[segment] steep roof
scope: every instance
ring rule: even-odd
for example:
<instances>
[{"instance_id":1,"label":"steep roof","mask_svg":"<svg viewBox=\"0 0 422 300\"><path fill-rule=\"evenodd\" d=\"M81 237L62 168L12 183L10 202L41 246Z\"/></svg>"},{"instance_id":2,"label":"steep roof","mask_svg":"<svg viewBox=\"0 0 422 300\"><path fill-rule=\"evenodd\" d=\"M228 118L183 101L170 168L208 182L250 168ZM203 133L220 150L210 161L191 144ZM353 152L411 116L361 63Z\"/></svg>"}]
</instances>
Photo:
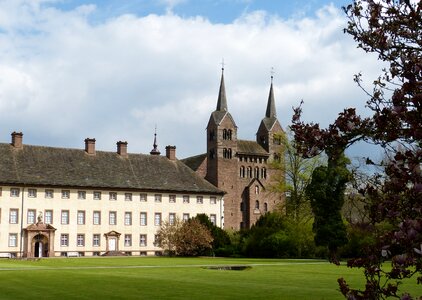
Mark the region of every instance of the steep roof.
<instances>
[{"instance_id":1,"label":"steep roof","mask_svg":"<svg viewBox=\"0 0 422 300\"><path fill-rule=\"evenodd\" d=\"M205 153L203 154L202 154L190 157L183 159L181 161L193 170L196 171L203 162L207 156L207 154Z\"/></svg>"},{"instance_id":2,"label":"steep roof","mask_svg":"<svg viewBox=\"0 0 422 300\"><path fill-rule=\"evenodd\" d=\"M202 193L221 194L225 193L202 178L180 161L173 161L164 156L137 154L130 154L125 158L114 152L96 151L96 155L88 155L84 150L26 145L21 149L17 149L9 144L0 143L0 184L23 185L65 186L87 188L126 189Z\"/></svg>"},{"instance_id":3,"label":"steep roof","mask_svg":"<svg viewBox=\"0 0 422 300\"><path fill-rule=\"evenodd\" d=\"M220 85L218 99L217 104L216 111L228 111L226 94L225 90L224 77L224 69L222 69L222 72Z\"/></svg>"},{"instance_id":4,"label":"steep roof","mask_svg":"<svg viewBox=\"0 0 422 300\"><path fill-rule=\"evenodd\" d=\"M267 156L269 155L267 151L260 145L256 142L254 141L242 140L238 140L237 145L238 150L236 151L240 154L255 155L263 156Z\"/></svg>"}]
</instances>

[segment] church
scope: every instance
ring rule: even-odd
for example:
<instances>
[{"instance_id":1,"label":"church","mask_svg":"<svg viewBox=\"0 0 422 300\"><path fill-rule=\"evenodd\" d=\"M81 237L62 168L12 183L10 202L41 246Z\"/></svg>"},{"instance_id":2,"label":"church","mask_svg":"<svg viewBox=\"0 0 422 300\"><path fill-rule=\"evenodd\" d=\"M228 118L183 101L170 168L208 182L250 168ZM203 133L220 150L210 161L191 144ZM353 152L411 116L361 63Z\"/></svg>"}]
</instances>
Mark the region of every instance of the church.
<instances>
[{"instance_id":1,"label":"church","mask_svg":"<svg viewBox=\"0 0 422 300\"><path fill-rule=\"evenodd\" d=\"M181 160L197 173L218 188L226 192L224 199L224 229L238 230L251 227L260 216L280 206L284 200L284 195L272 192L271 187L276 181L283 178L282 171L272 167L272 163L282 160L283 149L281 136L285 134L277 118L272 77L265 115L259 124L255 141L237 139L238 128L233 117L229 112L224 79L224 69L223 67L216 109L212 112L206 128L207 152L202 154Z\"/></svg>"},{"instance_id":2,"label":"church","mask_svg":"<svg viewBox=\"0 0 422 300\"><path fill-rule=\"evenodd\" d=\"M163 221L174 222L177 218L186 220L199 214L206 214L215 225L223 228L237 230L251 227L261 215L276 208L284 199L277 193L272 193L269 187L274 180L277 170L271 169L271 163L281 158L282 148L280 134L284 133L276 115L273 87L271 83L266 112L258 128L256 142L237 139L237 125L228 110L223 71L221 78L216 110L212 112L206 129L207 153L181 160L176 159L176 146L167 146L165 155L161 155L154 138L153 148L149 154L129 153L127 142L118 141L114 152L96 150L94 138L86 138L82 149L60 148L25 144L22 132L12 132L10 143L0 143L0 257L29 257L124 255L162 255L162 250L157 243L157 232Z\"/></svg>"}]
</instances>

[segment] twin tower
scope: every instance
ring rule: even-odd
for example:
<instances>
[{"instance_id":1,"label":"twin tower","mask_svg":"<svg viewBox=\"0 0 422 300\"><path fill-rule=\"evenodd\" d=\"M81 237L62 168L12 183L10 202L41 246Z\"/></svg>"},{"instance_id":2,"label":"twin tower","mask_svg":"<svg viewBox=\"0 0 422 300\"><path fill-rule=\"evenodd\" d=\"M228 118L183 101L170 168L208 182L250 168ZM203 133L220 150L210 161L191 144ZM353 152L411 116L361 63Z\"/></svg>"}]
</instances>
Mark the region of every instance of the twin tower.
<instances>
[{"instance_id":1,"label":"twin tower","mask_svg":"<svg viewBox=\"0 0 422 300\"><path fill-rule=\"evenodd\" d=\"M274 168L273 161L279 161L282 156L283 148L281 141L281 137L284 133L282 128L276 116L276 112L272 78L265 115L260 124L256 136L256 141L242 140L237 138L237 127L233 117L228 110L224 79L224 70L223 68L216 110L212 112L207 127L207 153L184 159L183 161L196 172L217 187L226 192L224 199L224 227L236 230L252 226L260 216L274 209L284 201L284 197L278 193L271 192L271 186L278 180L282 180L283 176L278 169Z\"/></svg>"}]
</instances>

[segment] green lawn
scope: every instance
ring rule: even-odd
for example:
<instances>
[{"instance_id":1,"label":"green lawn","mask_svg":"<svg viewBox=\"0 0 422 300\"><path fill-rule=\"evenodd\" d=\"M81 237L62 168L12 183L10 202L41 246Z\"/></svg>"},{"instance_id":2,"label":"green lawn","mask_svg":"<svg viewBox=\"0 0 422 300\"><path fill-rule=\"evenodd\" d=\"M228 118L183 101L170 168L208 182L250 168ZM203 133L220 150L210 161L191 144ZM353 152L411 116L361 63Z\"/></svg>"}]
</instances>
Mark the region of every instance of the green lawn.
<instances>
[{"instance_id":1,"label":"green lawn","mask_svg":"<svg viewBox=\"0 0 422 300\"><path fill-rule=\"evenodd\" d=\"M338 291L337 278L344 277L354 286L363 285L361 271L329 264L324 261L312 260L241 259L205 258L166 258L144 257L104 258L66 258L44 259L38 261L0 260L0 280L1 284L0 299L168 299L343 299ZM242 271L217 270L202 268L207 265L248 265L252 267ZM406 288L410 289L415 295L422 295L421 287L409 284Z\"/></svg>"}]
</instances>

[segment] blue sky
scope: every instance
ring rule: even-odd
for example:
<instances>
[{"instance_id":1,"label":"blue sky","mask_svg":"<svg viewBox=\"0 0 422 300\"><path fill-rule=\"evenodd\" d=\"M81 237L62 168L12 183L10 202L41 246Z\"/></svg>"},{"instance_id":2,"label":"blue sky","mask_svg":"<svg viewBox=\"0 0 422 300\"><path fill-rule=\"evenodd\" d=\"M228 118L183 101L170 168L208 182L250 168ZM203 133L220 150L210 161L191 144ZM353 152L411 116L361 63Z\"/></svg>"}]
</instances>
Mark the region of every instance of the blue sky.
<instances>
[{"instance_id":1,"label":"blue sky","mask_svg":"<svg viewBox=\"0 0 422 300\"><path fill-rule=\"evenodd\" d=\"M349 3L351 1L339 0L332 1L322 0L294 0L290 1L280 0L166 0L95 0L64 0L54 5L60 9L71 10L78 6L86 4L95 4L97 7L97 12L91 17L96 20L103 20L107 18L114 17L124 14L133 14L142 17L151 14L165 14L170 10L175 14L185 17L190 17L201 16L205 17L214 23L230 23L241 15L252 11L263 10L287 19L292 17L311 16L315 14L315 11L323 6L331 3L339 8Z\"/></svg>"},{"instance_id":2,"label":"blue sky","mask_svg":"<svg viewBox=\"0 0 422 300\"><path fill-rule=\"evenodd\" d=\"M363 115L370 114L365 107L366 96L353 81L353 75L362 72L365 83L369 85L379 74L382 67L374 56L357 49L353 39L342 32L348 22L340 7L347 1L209 0L200 1L186 0L106 0L102 1L62 0L0 0L0 142L9 142L11 131L24 132L24 143L60 147L82 148L85 137L96 138L98 150L114 151L117 140L128 141L128 152L148 153L152 148L154 130L157 125L159 149L163 152L166 145L177 145L177 157L181 158L205 152L205 129L208 119L216 104L221 72L221 60L225 60L225 79L229 110L238 125L238 138L253 140L264 113L269 89L271 68L275 69L274 86L278 118L284 128L290 124L292 108L304 100L304 120L326 126L346 107L354 107ZM373 151L361 146L350 155L363 156Z\"/></svg>"}]
</instances>

